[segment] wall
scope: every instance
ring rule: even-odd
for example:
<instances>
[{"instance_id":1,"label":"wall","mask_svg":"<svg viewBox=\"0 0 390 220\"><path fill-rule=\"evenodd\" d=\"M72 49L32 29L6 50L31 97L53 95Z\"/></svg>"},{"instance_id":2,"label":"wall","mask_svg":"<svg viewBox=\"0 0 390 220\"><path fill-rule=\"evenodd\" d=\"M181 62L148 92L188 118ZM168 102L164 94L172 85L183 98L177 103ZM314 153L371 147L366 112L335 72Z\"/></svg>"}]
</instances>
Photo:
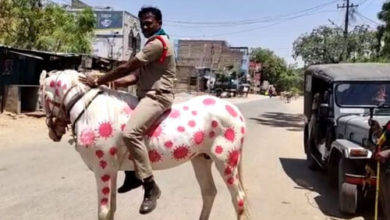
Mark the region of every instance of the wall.
<instances>
[{"instance_id":1,"label":"wall","mask_svg":"<svg viewBox=\"0 0 390 220\"><path fill-rule=\"evenodd\" d=\"M213 70L223 69L225 67L233 65L234 67L239 69L241 65L244 54L240 51L232 50L230 49L225 41L201 40L179 40L178 45L178 63L181 65L190 66L194 66L197 68L209 68Z\"/></svg>"},{"instance_id":2,"label":"wall","mask_svg":"<svg viewBox=\"0 0 390 220\"><path fill-rule=\"evenodd\" d=\"M7 86L6 93L7 93L6 97L7 97L5 106L5 110L11 112L18 114L22 113L21 112L21 95L19 87L14 85L10 85L12 86Z\"/></svg>"},{"instance_id":3,"label":"wall","mask_svg":"<svg viewBox=\"0 0 390 220\"><path fill-rule=\"evenodd\" d=\"M176 79L174 87L175 93L186 92L196 91L197 89L197 85L191 85L191 77L196 77L197 75L197 71L194 66L184 66L178 65L177 68Z\"/></svg>"}]
</instances>

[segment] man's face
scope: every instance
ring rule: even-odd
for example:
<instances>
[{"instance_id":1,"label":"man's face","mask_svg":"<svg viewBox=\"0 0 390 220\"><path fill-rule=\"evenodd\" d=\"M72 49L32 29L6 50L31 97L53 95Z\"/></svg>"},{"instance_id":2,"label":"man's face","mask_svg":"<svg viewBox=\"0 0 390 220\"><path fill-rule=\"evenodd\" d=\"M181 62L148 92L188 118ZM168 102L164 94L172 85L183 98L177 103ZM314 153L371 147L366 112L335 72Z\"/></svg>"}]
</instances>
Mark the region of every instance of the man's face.
<instances>
[{"instance_id":1,"label":"man's face","mask_svg":"<svg viewBox=\"0 0 390 220\"><path fill-rule=\"evenodd\" d=\"M154 34L161 28L161 24L160 22L156 20L156 18L153 14L149 12L141 16L140 21L142 32L145 37L148 38L152 36Z\"/></svg>"}]
</instances>

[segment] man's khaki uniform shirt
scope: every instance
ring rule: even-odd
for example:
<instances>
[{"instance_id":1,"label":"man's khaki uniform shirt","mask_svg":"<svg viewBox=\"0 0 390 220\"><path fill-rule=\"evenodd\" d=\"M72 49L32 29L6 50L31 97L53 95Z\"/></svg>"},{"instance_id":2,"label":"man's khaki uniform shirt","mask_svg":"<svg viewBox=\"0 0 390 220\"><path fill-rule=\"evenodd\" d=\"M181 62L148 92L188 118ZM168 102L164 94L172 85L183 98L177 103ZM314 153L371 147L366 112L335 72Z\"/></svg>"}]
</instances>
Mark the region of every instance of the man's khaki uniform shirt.
<instances>
[{"instance_id":1,"label":"man's khaki uniform shirt","mask_svg":"<svg viewBox=\"0 0 390 220\"><path fill-rule=\"evenodd\" d=\"M136 58L140 61L147 64L140 68L139 73L139 79L137 85L137 96L140 98L144 97L148 92L160 91L165 92L173 92L173 83L176 76L176 65L174 52L174 48L172 42L164 35L160 35L165 42L168 49L167 51L167 55L163 63L160 63L159 61L163 54L163 44L159 39L155 39L146 44L140 52L136 54Z\"/></svg>"}]
</instances>

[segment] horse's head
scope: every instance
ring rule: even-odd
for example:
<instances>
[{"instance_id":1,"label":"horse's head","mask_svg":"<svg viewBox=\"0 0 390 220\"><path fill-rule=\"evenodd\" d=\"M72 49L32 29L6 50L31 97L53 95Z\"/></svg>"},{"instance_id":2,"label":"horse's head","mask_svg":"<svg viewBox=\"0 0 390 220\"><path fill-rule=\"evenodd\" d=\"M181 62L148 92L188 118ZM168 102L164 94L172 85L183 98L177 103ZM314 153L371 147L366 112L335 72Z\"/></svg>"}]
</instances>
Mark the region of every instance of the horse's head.
<instances>
[{"instance_id":1,"label":"horse's head","mask_svg":"<svg viewBox=\"0 0 390 220\"><path fill-rule=\"evenodd\" d=\"M66 70L62 71L52 71L48 73L45 71L42 72L40 78L40 84L41 102L43 106L44 110L46 114L46 123L49 129L49 137L54 141L59 142L66 131L65 129L69 121L69 120L64 104L64 100L71 89L77 86L81 86L78 80L80 73L74 70Z\"/></svg>"}]
</instances>

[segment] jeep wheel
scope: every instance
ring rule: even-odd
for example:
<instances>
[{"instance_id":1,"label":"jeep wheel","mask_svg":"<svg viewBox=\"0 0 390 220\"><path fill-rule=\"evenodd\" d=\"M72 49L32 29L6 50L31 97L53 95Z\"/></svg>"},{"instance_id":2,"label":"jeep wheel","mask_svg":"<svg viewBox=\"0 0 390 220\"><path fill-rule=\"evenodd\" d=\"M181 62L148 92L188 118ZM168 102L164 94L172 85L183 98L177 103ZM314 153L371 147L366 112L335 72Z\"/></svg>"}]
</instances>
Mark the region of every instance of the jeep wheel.
<instances>
[{"instance_id":1,"label":"jeep wheel","mask_svg":"<svg viewBox=\"0 0 390 220\"><path fill-rule=\"evenodd\" d=\"M358 205L358 186L353 184L347 183L344 181L344 177L346 172L351 171L352 168L350 163L345 159L344 158L340 158L338 165L338 181L339 209L341 213L352 215L356 213Z\"/></svg>"}]
</instances>

